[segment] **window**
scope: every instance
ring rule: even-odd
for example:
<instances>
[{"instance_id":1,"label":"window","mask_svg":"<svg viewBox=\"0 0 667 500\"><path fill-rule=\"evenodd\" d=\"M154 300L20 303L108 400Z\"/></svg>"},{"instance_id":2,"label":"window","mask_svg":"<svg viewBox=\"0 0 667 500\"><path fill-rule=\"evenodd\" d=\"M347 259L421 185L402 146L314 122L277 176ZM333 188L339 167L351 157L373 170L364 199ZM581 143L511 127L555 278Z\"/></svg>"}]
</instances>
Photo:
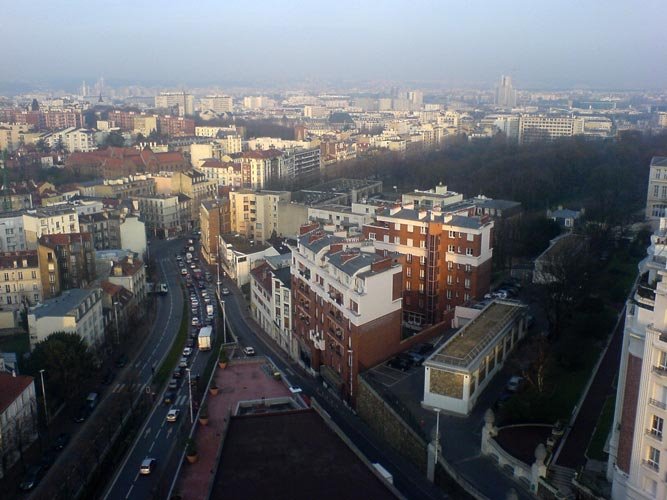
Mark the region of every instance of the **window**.
<instances>
[{"instance_id":1,"label":"window","mask_svg":"<svg viewBox=\"0 0 667 500\"><path fill-rule=\"evenodd\" d=\"M455 246L453 245L448 245L448 252L454 252L455 250Z\"/></svg>"},{"instance_id":2,"label":"window","mask_svg":"<svg viewBox=\"0 0 667 500\"><path fill-rule=\"evenodd\" d=\"M376 233L369 233L368 238L371 240L375 240L376 238Z\"/></svg>"},{"instance_id":3,"label":"window","mask_svg":"<svg viewBox=\"0 0 667 500\"><path fill-rule=\"evenodd\" d=\"M407 267L406 270L406 275L409 279L412 275L412 269L409 267Z\"/></svg>"},{"instance_id":4,"label":"window","mask_svg":"<svg viewBox=\"0 0 667 500\"><path fill-rule=\"evenodd\" d=\"M655 171L655 177L656 179L660 179L661 172L662 171L658 169L658 170Z\"/></svg>"},{"instance_id":5,"label":"window","mask_svg":"<svg viewBox=\"0 0 667 500\"><path fill-rule=\"evenodd\" d=\"M652 418L650 432L653 435L659 438L662 438L664 419L661 418L653 414Z\"/></svg>"},{"instance_id":6,"label":"window","mask_svg":"<svg viewBox=\"0 0 667 500\"><path fill-rule=\"evenodd\" d=\"M446 290L446 297L447 299L451 299L452 297L452 291L450 290Z\"/></svg>"},{"instance_id":7,"label":"window","mask_svg":"<svg viewBox=\"0 0 667 500\"><path fill-rule=\"evenodd\" d=\"M467 241L474 241L474 235L471 233L467 233Z\"/></svg>"},{"instance_id":8,"label":"window","mask_svg":"<svg viewBox=\"0 0 667 500\"><path fill-rule=\"evenodd\" d=\"M447 278L447 284L449 285L453 284L453 279L452 275L448 275Z\"/></svg>"},{"instance_id":9,"label":"window","mask_svg":"<svg viewBox=\"0 0 667 500\"><path fill-rule=\"evenodd\" d=\"M663 186L662 189L662 198L667 198L667 186Z\"/></svg>"},{"instance_id":10,"label":"window","mask_svg":"<svg viewBox=\"0 0 667 500\"><path fill-rule=\"evenodd\" d=\"M399 223L395 223L394 226L394 230L399 231L400 231L401 227L401 224Z\"/></svg>"},{"instance_id":11,"label":"window","mask_svg":"<svg viewBox=\"0 0 667 500\"><path fill-rule=\"evenodd\" d=\"M425 273L424 269L420 269L419 274L420 278L423 279L424 279L425 275Z\"/></svg>"},{"instance_id":12,"label":"window","mask_svg":"<svg viewBox=\"0 0 667 500\"><path fill-rule=\"evenodd\" d=\"M426 261L426 257L425 256L421 256L420 259L420 263L421 265L425 265Z\"/></svg>"},{"instance_id":13,"label":"window","mask_svg":"<svg viewBox=\"0 0 667 500\"><path fill-rule=\"evenodd\" d=\"M658 361L658 365L660 368L667 369L667 352L661 351L660 352Z\"/></svg>"},{"instance_id":14,"label":"window","mask_svg":"<svg viewBox=\"0 0 667 500\"><path fill-rule=\"evenodd\" d=\"M465 271L467 272L471 272L471 266L470 264L466 264L465 267Z\"/></svg>"},{"instance_id":15,"label":"window","mask_svg":"<svg viewBox=\"0 0 667 500\"><path fill-rule=\"evenodd\" d=\"M425 234L427 233L427 229L424 225L424 227L420 227L420 234Z\"/></svg>"},{"instance_id":16,"label":"window","mask_svg":"<svg viewBox=\"0 0 667 500\"><path fill-rule=\"evenodd\" d=\"M394 239L394 243L396 244L400 244L400 236L395 236Z\"/></svg>"},{"instance_id":17,"label":"window","mask_svg":"<svg viewBox=\"0 0 667 500\"><path fill-rule=\"evenodd\" d=\"M425 246L425 240L421 240L420 243L420 248L425 248L426 244Z\"/></svg>"},{"instance_id":18,"label":"window","mask_svg":"<svg viewBox=\"0 0 667 500\"><path fill-rule=\"evenodd\" d=\"M11 286L9 285L5 285L5 292L7 293L11 293Z\"/></svg>"},{"instance_id":19,"label":"window","mask_svg":"<svg viewBox=\"0 0 667 500\"><path fill-rule=\"evenodd\" d=\"M414 231L414 226L412 225L408 225L407 227L407 231L411 233L412 232Z\"/></svg>"},{"instance_id":20,"label":"window","mask_svg":"<svg viewBox=\"0 0 667 500\"><path fill-rule=\"evenodd\" d=\"M425 287L423 283L420 283L419 286L419 291L420 293L424 293Z\"/></svg>"},{"instance_id":21,"label":"window","mask_svg":"<svg viewBox=\"0 0 667 500\"><path fill-rule=\"evenodd\" d=\"M473 249L469 247L467 248L466 249L466 255L471 256L473 255Z\"/></svg>"},{"instance_id":22,"label":"window","mask_svg":"<svg viewBox=\"0 0 667 500\"><path fill-rule=\"evenodd\" d=\"M466 289L470 289L471 285L471 280L467 278L464 281L464 286Z\"/></svg>"},{"instance_id":23,"label":"window","mask_svg":"<svg viewBox=\"0 0 667 500\"><path fill-rule=\"evenodd\" d=\"M654 187L654 191L653 196L657 198L659 195L659 186L655 185Z\"/></svg>"},{"instance_id":24,"label":"window","mask_svg":"<svg viewBox=\"0 0 667 500\"><path fill-rule=\"evenodd\" d=\"M450 230L448 234L449 236L449 238L455 238L456 236L456 232L451 230Z\"/></svg>"},{"instance_id":25,"label":"window","mask_svg":"<svg viewBox=\"0 0 667 500\"><path fill-rule=\"evenodd\" d=\"M410 281L406 281L405 286L406 291L410 291L411 289L411 283Z\"/></svg>"},{"instance_id":26,"label":"window","mask_svg":"<svg viewBox=\"0 0 667 500\"><path fill-rule=\"evenodd\" d=\"M407 254L406 257L406 262L408 263L412 263L412 256L411 254Z\"/></svg>"},{"instance_id":27,"label":"window","mask_svg":"<svg viewBox=\"0 0 667 500\"><path fill-rule=\"evenodd\" d=\"M407 246L408 246L412 247L413 245L413 240L412 238L408 238L407 241Z\"/></svg>"},{"instance_id":28,"label":"window","mask_svg":"<svg viewBox=\"0 0 667 500\"><path fill-rule=\"evenodd\" d=\"M383 241L386 243L389 243L389 235L385 234L383 237Z\"/></svg>"},{"instance_id":29,"label":"window","mask_svg":"<svg viewBox=\"0 0 667 500\"><path fill-rule=\"evenodd\" d=\"M465 293L464 295L464 299L465 301L469 301L470 299L470 295L469 293Z\"/></svg>"},{"instance_id":30,"label":"window","mask_svg":"<svg viewBox=\"0 0 667 500\"><path fill-rule=\"evenodd\" d=\"M653 447L649 447L648 453L648 457L645 463L650 467L655 470L659 470L660 455L660 451Z\"/></svg>"},{"instance_id":31,"label":"window","mask_svg":"<svg viewBox=\"0 0 667 500\"><path fill-rule=\"evenodd\" d=\"M452 270L453 268L453 263L452 261L448 261L447 264L447 268L448 270Z\"/></svg>"}]
</instances>

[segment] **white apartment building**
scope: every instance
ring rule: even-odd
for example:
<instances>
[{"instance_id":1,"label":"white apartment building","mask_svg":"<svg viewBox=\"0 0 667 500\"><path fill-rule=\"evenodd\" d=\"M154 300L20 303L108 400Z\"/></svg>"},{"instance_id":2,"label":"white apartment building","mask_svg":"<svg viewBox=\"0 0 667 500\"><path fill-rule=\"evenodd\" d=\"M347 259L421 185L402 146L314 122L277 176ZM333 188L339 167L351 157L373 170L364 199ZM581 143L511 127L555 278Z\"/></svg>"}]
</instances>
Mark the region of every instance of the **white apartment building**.
<instances>
[{"instance_id":1,"label":"white apartment building","mask_svg":"<svg viewBox=\"0 0 667 500\"><path fill-rule=\"evenodd\" d=\"M200 99L200 110L211 110L218 114L225 113L229 113L233 111L233 102L232 97L225 95L210 95Z\"/></svg>"},{"instance_id":2,"label":"white apartment building","mask_svg":"<svg viewBox=\"0 0 667 500\"><path fill-rule=\"evenodd\" d=\"M97 144L95 140L95 134L94 130L72 127L46 134L41 137L50 148L56 148L60 143L70 152L89 152L97 149Z\"/></svg>"},{"instance_id":3,"label":"white apartment building","mask_svg":"<svg viewBox=\"0 0 667 500\"><path fill-rule=\"evenodd\" d=\"M649 179L647 194L646 211L645 215L647 220L656 228L661 217L667 216L667 157L653 157L650 164Z\"/></svg>"},{"instance_id":4,"label":"white apartment building","mask_svg":"<svg viewBox=\"0 0 667 500\"><path fill-rule=\"evenodd\" d=\"M25 237L23 212L12 212L10 213L4 213L0 215L0 252L10 252L26 250L27 248Z\"/></svg>"},{"instance_id":5,"label":"white apartment building","mask_svg":"<svg viewBox=\"0 0 667 500\"><path fill-rule=\"evenodd\" d=\"M292 336L291 322L292 320L291 279L290 271L291 253L273 257L267 257L265 262L253 269L250 274L251 295L250 300L250 307L251 313L260 326L291 358L296 359L298 352L297 346Z\"/></svg>"},{"instance_id":6,"label":"white apartment building","mask_svg":"<svg viewBox=\"0 0 667 500\"><path fill-rule=\"evenodd\" d=\"M0 150L7 150L10 152L14 151L23 145L36 143L43 134L32 131L32 125L28 124L0 123Z\"/></svg>"},{"instance_id":7,"label":"white apartment building","mask_svg":"<svg viewBox=\"0 0 667 500\"><path fill-rule=\"evenodd\" d=\"M190 94L183 92L171 93L173 92L163 92L156 96L155 97L155 107L160 109L177 108L179 116L194 115L194 97Z\"/></svg>"},{"instance_id":8,"label":"white apartment building","mask_svg":"<svg viewBox=\"0 0 667 500\"><path fill-rule=\"evenodd\" d=\"M607 478L612 484L612 499L646 499L665 498L667 494L667 450L664 445L665 430L664 425L667 414L667 220L662 218L647 251L648 257L639 264L640 279L632 297L627 304L614 418L609 445L609 455Z\"/></svg>"},{"instance_id":9,"label":"white apartment building","mask_svg":"<svg viewBox=\"0 0 667 500\"><path fill-rule=\"evenodd\" d=\"M79 218L76 209L70 205L54 205L52 206L44 207L34 210L28 210L23 215L23 223L26 247L30 249L36 249L38 240L42 235L53 234L80 233Z\"/></svg>"},{"instance_id":10,"label":"white apartment building","mask_svg":"<svg viewBox=\"0 0 667 500\"><path fill-rule=\"evenodd\" d=\"M280 255L278 251L271 245L255 242L250 242L244 238L236 236L232 234L225 234L219 236L218 242L222 268L226 271L227 275L240 287L250 282L250 272L263 260L267 258Z\"/></svg>"},{"instance_id":11,"label":"white apartment building","mask_svg":"<svg viewBox=\"0 0 667 500\"><path fill-rule=\"evenodd\" d=\"M135 197L134 200L138 203L140 216L144 223L148 234L157 235L158 233L164 235L174 235L182 232L182 225L190 214L181 214L181 206L178 195L166 195L145 196Z\"/></svg>"},{"instance_id":12,"label":"white apartment building","mask_svg":"<svg viewBox=\"0 0 667 500\"><path fill-rule=\"evenodd\" d=\"M33 377L0 372L0 389L3 395L0 405L0 479L4 477L5 473L21 458L22 454L38 436L38 416L35 386Z\"/></svg>"},{"instance_id":13,"label":"white apartment building","mask_svg":"<svg viewBox=\"0 0 667 500\"><path fill-rule=\"evenodd\" d=\"M195 127L195 135L198 137L208 137L215 138L221 133L228 135L236 135L237 131L235 126L232 125L227 127L213 126L199 126Z\"/></svg>"},{"instance_id":14,"label":"white apartment building","mask_svg":"<svg viewBox=\"0 0 667 500\"><path fill-rule=\"evenodd\" d=\"M126 250L130 250L140 256L146 255L147 249L147 242L146 227L145 223L141 221L137 215L130 214L120 217L119 236L120 234L120 248Z\"/></svg>"},{"instance_id":15,"label":"white apartment building","mask_svg":"<svg viewBox=\"0 0 667 500\"><path fill-rule=\"evenodd\" d=\"M28 322L31 350L40 342L44 340L53 333L62 331L76 333L82 337L90 348L94 350L100 348L104 340L104 330L102 308L102 291L99 287L89 289L72 289L64 291L60 296L47 300L42 303L30 308L28 314Z\"/></svg>"},{"instance_id":16,"label":"white apartment building","mask_svg":"<svg viewBox=\"0 0 667 500\"><path fill-rule=\"evenodd\" d=\"M310 206L308 208L308 219L312 221L316 221L326 226L333 226L337 231L342 230L348 231L353 228L357 228L357 232L361 232L362 225L369 224L374 221L375 210L356 212L360 208L376 208L370 205L355 203L352 207L334 204Z\"/></svg>"},{"instance_id":17,"label":"white apartment building","mask_svg":"<svg viewBox=\"0 0 667 500\"><path fill-rule=\"evenodd\" d=\"M118 261L113 261L108 281L112 283L123 287L133 293L136 306L140 306L145 299L147 294L146 275L144 264L141 260L137 259L130 255Z\"/></svg>"},{"instance_id":18,"label":"white apartment building","mask_svg":"<svg viewBox=\"0 0 667 500\"><path fill-rule=\"evenodd\" d=\"M584 118L569 116L521 115L519 123L519 142L524 143L547 140L551 140L562 137L570 137L576 135L583 134L584 130Z\"/></svg>"},{"instance_id":19,"label":"white apartment building","mask_svg":"<svg viewBox=\"0 0 667 500\"><path fill-rule=\"evenodd\" d=\"M220 160L210 159L203 162L197 169L204 174L207 180L215 182L219 186L229 186L235 188L241 188L243 184L241 165L233 162L221 162Z\"/></svg>"}]
</instances>

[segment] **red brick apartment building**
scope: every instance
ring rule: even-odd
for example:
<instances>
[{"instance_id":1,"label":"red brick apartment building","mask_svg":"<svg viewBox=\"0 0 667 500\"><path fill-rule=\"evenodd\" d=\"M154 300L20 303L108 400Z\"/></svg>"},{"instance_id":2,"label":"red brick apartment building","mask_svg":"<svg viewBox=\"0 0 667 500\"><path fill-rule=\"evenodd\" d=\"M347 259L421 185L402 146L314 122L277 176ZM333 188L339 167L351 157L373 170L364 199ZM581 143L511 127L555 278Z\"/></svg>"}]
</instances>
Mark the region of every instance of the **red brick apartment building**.
<instances>
[{"instance_id":1,"label":"red brick apartment building","mask_svg":"<svg viewBox=\"0 0 667 500\"><path fill-rule=\"evenodd\" d=\"M362 241L358 238L344 238L325 233L315 225L303 227L296 247L292 250L292 278L293 330L298 346L300 361L314 373L319 373L329 385L339 391L342 397L353 403L356 393L356 380L359 373L386 359L401 349L403 276L401 263L404 257L390 253L377 253L371 241Z\"/></svg>"},{"instance_id":2,"label":"red brick apartment building","mask_svg":"<svg viewBox=\"0 0 667 500\"><path fill-rule=\"evenodd\" d=\"M489 216L474 216L475 208L471 203L462 202L443 209L436 207L430 210L398 206L390 209L389 213L379 214L375 223L365 225L362 230L364 238L375 241L375 248L381 251L396 252L405 256L405 263L403 267L403 320L416 329L452 319L455 307L471 300L480 299L489 291L491 275L493 247L493 222Z\"/></svg>"}]
</instances>

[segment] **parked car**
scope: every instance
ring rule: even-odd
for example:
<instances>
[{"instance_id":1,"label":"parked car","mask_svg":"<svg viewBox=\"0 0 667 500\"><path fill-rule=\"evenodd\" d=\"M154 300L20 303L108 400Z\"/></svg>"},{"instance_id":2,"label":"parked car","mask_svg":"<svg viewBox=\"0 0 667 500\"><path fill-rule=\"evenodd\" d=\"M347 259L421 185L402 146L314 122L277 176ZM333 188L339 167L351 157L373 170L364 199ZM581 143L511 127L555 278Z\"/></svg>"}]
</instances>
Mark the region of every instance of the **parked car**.
<instances>
[{"instance_id":1,"label":"parked car","mask_svg":"<svg viewBox=\"0 0 667 500\"><path fill-rule=\"evenodd\" d=\"M249 347L245 347L243 350L244 355L249 356L253 356L255 355L255 351L253 347L247 346Z\"/></svg>"},{"instance_id":2,"label":"parked car","mask_svg":"<svg viewBox=\"0 0 667 500\"><path fill-rule=\"evenodd\" d=\"M171 378L168 384L168 389L174 391L178 388L178 379L174 378Z\"/></svg>"},{"instance_id":3,"label":"parked car","mask_svg":"<svg viewBox=\"0 0 667 500\"><path fill-rule=\"evenodd\" d=\"M188 366L188 361L187 357L181 357L179 363L179 368L187 368Z\"/></svg>"},{"instance_id":4,"label":"parked car","mask_svg":"<svg viewBox=\"0 0 667 500\"><path fill-rule=\"evenodd\" d=\"M416 366L421 366L425 360L427 358L423 355L417 352L411 351L404 353L411 358L413 362Z\"/></svg>"},{"instance_id":5,"label":"parked car","mask_svg":"<svg viewBox=\"0 0 667 500\"><path fill-rule=\"evenodd\" d=\"M192 354L192 348L190 347L185 347L182 352L183 356L188 357Z\"/></svg>"},{"instance_id":6,"label":"parked car","mask_svg":"<svg viewBox=\"0 0 667 500\"><path fill-rule=\"evenodd\" d=\"M32 465L28 470L22 482L19 484L19 488L24 491L28 491L34 488L38 484L42 477L44 472L44 469L42 465Z\"/></svg>"},{"instance_id":7,"label":"parked car","mask_svg":"<svg viewBox=\"0 0 667 500\"><path fill-rule=\"evenodd\" d=\"M420 345L414 350L420 354L424 355L431 352L434 348L433 344L429 343L424 343Z\"/></svg>"},{"instance_id":8,"label":"parked car","mask_svg":"<svg viewBox=\"0 0 667 500\"><path fill-rule=\"evenodd\" d=\"M387 365L395 369L397 369L403 371L407 371L410 369L411 365L410 363L398 357L395 357L388 361Z\"/></svg>"},{"instance_id":9,"label":"parked car","mask_svg":"<svg viewBox=\"0 0 667 500\"><path fill-rule=\"evenodd\" d=\"M224 296L230 295L230 292L228 288L222 288L221 293Z\"/></svg>"},{"instance_id":10,"label":"parked car","mask_svg":"<svg viewBox=\"0 0 667 500\"><path fill-rule=\"evenodd\" d=\"M60 433L56 438L53 445L53 449L59 451L64 449L68 443L70 439L70 435L66 433Z\"/></svg>"},{"instance_id":11,"label":"parked car","mask_svg":"<svg viewBox=\"0 0 667 500\"><path fill-rule=\"evenodd\" d=\"M401 360L405 362L410 367L412 367L415 363L414 359L407 353L399 353L396 357Z\"/></svg>"},{"instance_id":12,"label":"parked car","mask_svg":"<svg viewBox=\"0 0 667 500\"><path fill-rule=\"evenodd\" d=\"M173 378L177 379L182 377L182 372L180 368L178 368L174 370L173 374Z\"/></svg>"},{"instance_id":13,"label":"parked car","mask_svg":"<svg viewBox=\"0 0 667 500\"><path fill-rule=\"evenodd\" d=\"M140 474L145 475L149 475L154 470L156 463L156 458L146 457L142 462L140 468Z\"/></svg>"}]
</instances>

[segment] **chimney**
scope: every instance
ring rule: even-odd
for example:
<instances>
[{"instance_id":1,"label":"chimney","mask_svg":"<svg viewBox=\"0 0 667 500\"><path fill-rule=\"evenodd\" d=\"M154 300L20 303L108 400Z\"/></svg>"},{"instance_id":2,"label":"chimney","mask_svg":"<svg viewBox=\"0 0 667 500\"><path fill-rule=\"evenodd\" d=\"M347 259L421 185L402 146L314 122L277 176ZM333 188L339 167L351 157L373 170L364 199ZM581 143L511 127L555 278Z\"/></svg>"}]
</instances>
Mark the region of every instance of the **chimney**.
<instances>
[{"instance_id":1,"label":"chimney","mask_svg":"<svg viewBox=\"0 0 667 500\"><path fill-rule=\"evenodd\" d=\"M390 215L394 215L400 211L401 210L401 206L399 205L395 205L390 208Z\"/></svg>"},{"instance_id":2,"label":"chimney","mask_svg":"<svg viewBox=\"0 0 667 500\"><path fill-rule=\"evenodd\" d=\"M127 263L131 265L133 265L133 257L132 255L128 255L127 258Z\"/></svg>"},{"instance_id":3,"label":"chimney","mask_svg":"<svg viewBox=\"0 0 667 500\"><path fill-rule=\"evenodd\" d=\"M424 220L422 219L426 218L428 211L424 209L420 209L419 212L419 220Z\"/></svg>"}]
</instances>

